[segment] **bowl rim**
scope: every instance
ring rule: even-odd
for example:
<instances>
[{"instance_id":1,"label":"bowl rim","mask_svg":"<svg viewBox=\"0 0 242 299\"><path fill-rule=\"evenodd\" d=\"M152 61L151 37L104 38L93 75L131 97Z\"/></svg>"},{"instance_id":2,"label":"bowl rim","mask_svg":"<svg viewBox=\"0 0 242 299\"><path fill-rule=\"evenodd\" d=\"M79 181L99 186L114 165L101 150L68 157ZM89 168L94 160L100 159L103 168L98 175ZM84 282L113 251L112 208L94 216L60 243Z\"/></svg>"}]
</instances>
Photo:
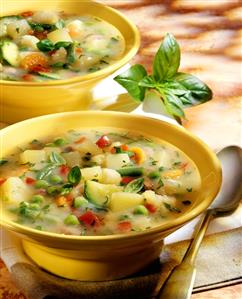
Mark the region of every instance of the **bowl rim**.
<instances>
[{"instance_id":1,"label":"bowl rim","mask_svg":"<svg viewBox=\"0 0 242 299\"><path fill-rule=\"evenodd\" d=\"M133 34L134 38L134 42L130 50L120 59L116 62L105 68L86 75L74 76L73 78L53 81L34 82L18 81L14 81L0 80L0 85L9 86L29 86L33 87L36 86L40 87L45 86L56 86L70 84L90 81L100 77L104 77L111 73L112 73L119 69L127 63L134 57L138 50L140 46L141 37L138 29L134 23L130 20L121 12L109 6L102 3L90 0L86 0L86 2L95 3L95 5L100 5L98 6L103 7L112 14L120 16L123 20L125 22L129 25L130 29L129 29Z\"/></svg>"},{"instance_id":2,"label":"bowl rim","mask_svg":"<svg viewBox=\"0 0 242 299\"><path fill-rule=\"evenodd\" d=\"M203 147L212 160L217 172L218 179L218 183L214 191L214 196L212 196L209 202L205 201L200 202L198 206L194 208L187 213L182 215L175 219L166 223L141 232L133 232L129 233L99 236L84 236L68 235L36 230L9 220L5 220L0 217L0 224L7 227L12 228L18 232L22 233L26 232L31 234L48 237L52 239L82 241L99 241L97 240L107 241L119 239L131 239L136 238L139 236L146 236L168 231L172 230L181 226L187 222L193 219L205 210L205 208L209 206L217 194L221 185L222 171L220 163L215 153L210 149L208 145L183 127L172 124L165 121L156 119L141 115L129 114L124 112L108 111L73 111L71 112L67 112L45 115L25 120L7 127L0 130L0 139L6 131L17 129L19 125L29 124L37 122L40 120L56 119L70 116L78 116L84 114L90 114L96 117L101 114L106 114L108 117L112 115L120 116L128 118L141 119L146 119L157 124L162 125L162 124L172 128L186 135L190 138L196 141L199 146Z\"/></svg>"},{"instance_id":3,"label":"bowl rim","mask_svg":"<svg viewBox=\"0 0 242 299\"><path fill-rule=\"evenodd\" d=\"M70 115L74 117L84 114L91 114L94 118L101 114L105 114L108 117L114 115L126 118L141 119L146 119L154 124L167 126L186 135L195 141L199 146L203 147L212 160L215 168L215 173L218 178L217 184L214 190L214 194L209 201L202 201L194 208L187 213L182 215L171 221L144 231L121 234L94 236L87 236L67 235L43 231L39 231L29 227L22 225L10 220L4 219L0 214L0 224L12 230L22 234L47 237L51 240L80 242L87 241L92 242L103 241L103 242L119 240L131 240L136 238L160 234L174 230L180 227L200 214L209 206L214 199L220 189L222 177L222 171L220 162L215 153L210 149L208 145L183 127L172 124L165 121L141 115L129 114L124 112L108 111L73 111L71 112L67 112L45 115L25 120L14 124L0 130L0 140L4 134L10 130L16 130L19 126L27 124L35 123L42 120L57 119L70 116Z\"/></svg>"}]
</instances>

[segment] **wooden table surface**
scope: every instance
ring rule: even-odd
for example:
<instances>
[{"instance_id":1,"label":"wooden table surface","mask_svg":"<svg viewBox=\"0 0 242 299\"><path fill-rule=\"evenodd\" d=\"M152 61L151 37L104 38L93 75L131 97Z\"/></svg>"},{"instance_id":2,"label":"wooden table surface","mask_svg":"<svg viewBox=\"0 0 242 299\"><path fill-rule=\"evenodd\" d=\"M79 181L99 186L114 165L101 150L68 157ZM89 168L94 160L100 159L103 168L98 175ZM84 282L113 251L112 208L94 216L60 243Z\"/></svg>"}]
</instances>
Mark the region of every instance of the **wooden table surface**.
<instances>
[{"instance_id":1,"label":"wooden table surface","mask_svg":"<svg viewBox=\"0 0 242 299\"><path fill-rule=\"evenodd\" d=\"M141 33L142 43L137 56L133 59L131 63L143 63L149 70L154 55L165 33L170 32L174 34L181 46L182 51L181 70L196 75L207 83L212 89L214 93L213 100L200 106L187 109L186 114L188 120L183 125L189 130L196 134L215 150L231 144L241 145L241 101L242 87L241 83L242 75L241 59L242 53L241 44L242 30L241 26L242 14L241 1L237 0L126 0L122 1L116 0L103 0L103 2L121 11L137 25ZM0 299L25 299L12 280L4 264L0 260ZM242 299L242 285L235 285L193 295L191 299Z\"/></svg>"}]
</instances>

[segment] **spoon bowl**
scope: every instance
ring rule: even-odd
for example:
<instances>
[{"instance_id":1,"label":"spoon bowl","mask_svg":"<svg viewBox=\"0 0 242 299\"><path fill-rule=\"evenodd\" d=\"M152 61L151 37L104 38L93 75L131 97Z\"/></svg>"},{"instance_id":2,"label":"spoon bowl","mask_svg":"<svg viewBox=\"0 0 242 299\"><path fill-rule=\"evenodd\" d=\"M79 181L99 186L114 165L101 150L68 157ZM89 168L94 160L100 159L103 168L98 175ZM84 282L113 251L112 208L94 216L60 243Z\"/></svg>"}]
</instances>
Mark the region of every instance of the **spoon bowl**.
<instances>
[{"instance_id":1,"label":"spoon bowl","mask_svg":"<svg viewBox=\"0 0 242 299\"><path fill-rule=\"evenodd\" d=\"M218 194L209 209L213 209L213 215L216 216L224 214L232 213L238 206L241 198L242 190L242 151L240 147L236 146L228 146L219 152L218 156L221 162L222 170L222 176L223 176L221 188Z\"/></svg>"}]
</instances>

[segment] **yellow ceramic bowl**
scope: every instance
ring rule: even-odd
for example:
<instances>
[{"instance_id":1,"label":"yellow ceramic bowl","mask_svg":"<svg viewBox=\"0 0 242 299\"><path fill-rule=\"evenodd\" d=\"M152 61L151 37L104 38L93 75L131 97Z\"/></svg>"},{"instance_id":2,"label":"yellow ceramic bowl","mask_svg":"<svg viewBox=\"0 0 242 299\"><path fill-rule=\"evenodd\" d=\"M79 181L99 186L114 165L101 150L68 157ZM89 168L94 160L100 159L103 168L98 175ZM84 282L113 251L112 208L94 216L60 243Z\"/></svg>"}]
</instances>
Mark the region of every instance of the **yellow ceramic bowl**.
<instances>
[{"instance_id":1,"label":"yellow ceramic bowl","mask_svg":"<svg viewBox=\"0 0 242 299\"><path fill-rule=\"evenodd\" d=\"M194 161L200 173L202 181L202 188L196 195L195 202L189 211L173 220L164 224L143 232L104 236L72 236L38 231L10 221L4 213L3 209L1 224L5 227L21 236L25 252L40 266L53 273L67 278L83 280L104 280L120 278L131 274L139 270L158 257L162 247L164 237L198 215L208 207L217 193L221 183L221 173L220 164L215 154L201 141L183 128L161 121L141 116L137 116L119 112L94 112L69 112L44 116L24 121L8 127L0 131L1 153L2 158L13 152L17 145L20 146L36 138L40 139L51 134L58 135L70 129L98 128L99 127L122 128L128 131L132 130L145 135L167 141L180 149Z\"/></svg>"},{"instance_id":2,"label":"yellow ceramic bowl","mask_svg":"<svg viewBox=\"0 0 242 299\"><path fill-rule=\"evenodd\" d=\"M0 80L0 121L8 123L13 123L18 121L36 116L52 113L77 110L87 110L92 100L91 90L98 82L114 72L127 63L136 53L140 44L140 36L138 31L134 24L129 21L124 15L113 9L102 4L87 0L74 0L70 1L66 0L53 0L49 1L37 0L22 0L24 1L12 0L10 1L4 0L1 4L0 16L9 15L31 10L53 10L64 11L68 13L94 15L101 18L115 26L123 34L126 44L125 51L122 58L115 63L102 70L83 76L78 76L71 79L45 82L17 82Z\"/></svg>"}]
</instances>

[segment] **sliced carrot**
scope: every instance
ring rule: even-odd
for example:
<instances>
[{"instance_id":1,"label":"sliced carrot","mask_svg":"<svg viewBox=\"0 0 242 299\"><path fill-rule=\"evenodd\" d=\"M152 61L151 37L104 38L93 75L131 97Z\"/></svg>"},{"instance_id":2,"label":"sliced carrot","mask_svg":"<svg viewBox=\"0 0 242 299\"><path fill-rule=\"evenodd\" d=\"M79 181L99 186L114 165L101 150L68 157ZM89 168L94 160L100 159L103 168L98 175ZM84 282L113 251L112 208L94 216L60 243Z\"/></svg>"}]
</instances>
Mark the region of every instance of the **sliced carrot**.
<instances>
[{"instance_id":1,"label":"sliced carrot","mask_svg":"<svg viewBox=\"0 0 242 299\"><path fill-rule=\"evenodd\" d=\"M22 79L25 81L33 81L34 77L30 74L26 74L22 76Z\"/></svg>"},{"instance_id":2,"label":"sliced carrot","mask_svg":"<svg viewBox=\"0 0 242 299\"><path fill-rule=\"evenodd\" d=\"M20 14L22 15L20 16L25 17L29 17L33 15L33 12L31 11L26 11Z\"/></svg>"},{"instance_id":3,"label":"sliced carrot","mask_svg":"<svg viewBox=\"0 0 242 299\"><path fill-rule=\"evenodd\" d=\"M2 185L6 180L6 178L0 178L0 185Z\"/></svg>"},{"instance_id":4,"label":"sliced carrot","mask_svg":"<svg viewBox=\"0 0 242 299\"><path fill-rule=\"evenodd\" d=\"M59 207L63 207L67 205L67 201L66 197L62 196L60 196L56 198L55 201L56 205Z\"/></svg>"},{"instance_id":5,"label":"sliced carrot","mask_svg":"<svg viewBox=\"0 0 242 299\"><path fill-rule=\"evenodd\" d=\"M42 67L47 67L47 59L43 54L37 53L33 53L24 57L22 61L21 62L21 66L25 69L31 71L33 71L37 66Z\"/></svg>"},{"instance_id":6,"label":"sliced carrot","mask_svg":"<svg viewBox=\"0 0 242 299\"><path fill-rule=\"evenodd\" d=\"M183 170L181 169L173 169L175 170L170 170L162 172L162 176L168 178L175 178L181 176L183 174Z\"/></svg>"},{"instance_id":7,"label":"sliced carrot","mask_svg":"<svg viewBox=\"0 0 242 299\"><path fill-rule=\"evenodd\" d=\"M123 144L120 146L121 150L126 151L128 151L128 146L125 144Z\"/></svg>"},{"instance_id":8,"label":"sliced carrot","mask_svg":"<svg viewBox=\"0 0 242 299\"><path fill-rule=\"evenodd\" d=\"M81 136L81 137L73 143L78 144L79 144L83 143L86 139L86 137L85 136Z\"/></svg>"}]
</instances>

